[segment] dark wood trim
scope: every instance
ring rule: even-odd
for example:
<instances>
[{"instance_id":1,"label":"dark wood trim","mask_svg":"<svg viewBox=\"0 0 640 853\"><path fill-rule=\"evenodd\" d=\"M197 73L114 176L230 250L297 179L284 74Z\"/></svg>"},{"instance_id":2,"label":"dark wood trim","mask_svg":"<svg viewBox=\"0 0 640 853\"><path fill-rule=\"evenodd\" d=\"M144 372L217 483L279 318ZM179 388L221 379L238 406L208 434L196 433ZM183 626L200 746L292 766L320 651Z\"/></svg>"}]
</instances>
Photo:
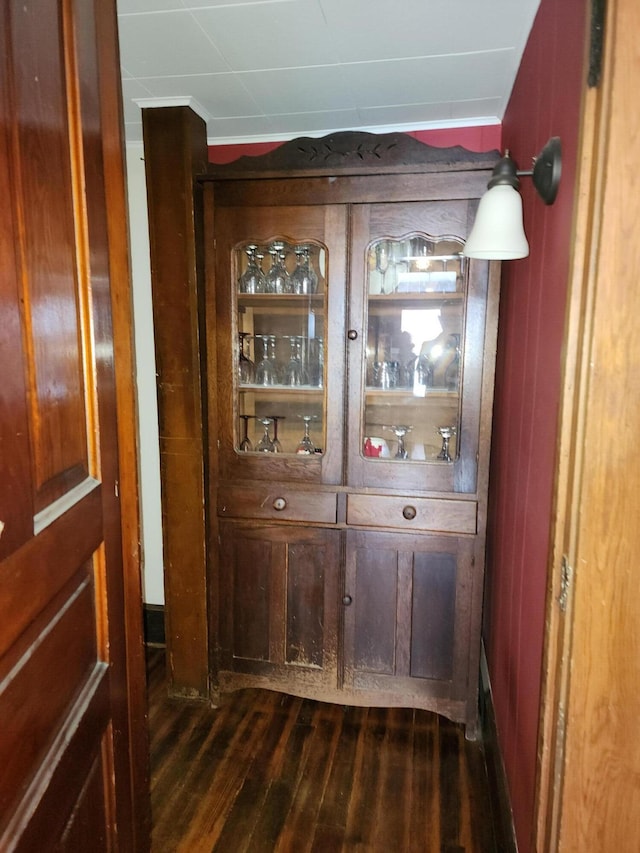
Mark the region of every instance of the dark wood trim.
<instances>
[{"instance_id":1,"label":"dark wood trim","mask_svg":"<svg viewBox=\"0 0 640 853\"><path fill-rule=\"evenodd\" d=\"M206 558L205 441L202 391L204 380L204 342L201 335L202 316L198 238L200 230L200 190L194 186L194 176L207 167L206 125L189 107L143 109L143 131L148 203L152 288L157 372L165 570L166 638L169 667L169 691L174 695L205 698L208 694L209 675L208 654Z\"/></svg>"},{"instance_id":2,"label":"dark wood trim","mask_svg":"<svg viewBox=\"0 0 640 853\"><path fill-rule=\"evenodd\" d=\"M165 634L165 605L144 604L144 626L145 644L149 647L163 647L166 645Z\"/></svg>"},{"instance_id":3,"label":"dark wood trim","mask_svg":"<svg viewBox=\"0 0 640 853\"><path fill-rule=\"evenodd\" d=\"M480 723L489 787L489 793L496 844L496 849L504 853L514 853L518 851L506 773L499 742L490 681L484 646L482 643L481 652L480 680L481 686L479 699L480 711Z\"/></svg>"},{"instance_id":4,"label":"dark wood trim","mask_svg":"<svg viewBox=\"0 0 640 853\"><path fill-rule=\"evenodd\" d=\"M224 165L210 164L204 178L231 179L255 177L268 178L286 173L287 177L342 174L359 175L399 173L462 171L492 168L501 154L497 151L477 153L469 151L459 146L443 148L428 145L404 133L377 134L357 131L347 131L327 135L319 139L303 137L287 142L275 149L260 156L246 156Z\"/></svg>"}]
</instances>

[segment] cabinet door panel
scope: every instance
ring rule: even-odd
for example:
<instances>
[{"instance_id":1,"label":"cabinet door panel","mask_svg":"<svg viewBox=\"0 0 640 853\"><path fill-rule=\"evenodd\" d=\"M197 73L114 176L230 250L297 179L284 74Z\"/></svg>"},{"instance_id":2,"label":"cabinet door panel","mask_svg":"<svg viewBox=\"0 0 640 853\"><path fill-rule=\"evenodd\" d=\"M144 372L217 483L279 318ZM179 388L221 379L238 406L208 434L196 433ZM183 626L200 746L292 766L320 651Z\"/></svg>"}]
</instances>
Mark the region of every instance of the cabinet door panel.
<instances>
[{"instance_id":1,"label":"cabinet door panel","mask_svg":"<svg viewBox=\"0 0 640 853\"><path fill-rule=\"evenodd\" d=\"M229 603L220 610L221 657L222 681L228 686L234 686L234 676L268 676L275 687L296 692L293 680L299 677L313 683L335 686L337 667L337 629L339 554L340 531L275 525L256 526L250 524L222 522L220 526L221 550L220 601ZM251 682L235 679L236 686Z\"/></svg>"},{"instance_id":2,"label":"cabinet door panel","mask_svg":"<svg viewBox=\"0 0 640 853\"><path fill-rule=\"evenodd\" d=\"M347 535L347 565L345 594L352 597L352 605L345 608L345 648L346 682L354 688L363 690L404 691L409 702L412 695L421 695L463 699L468 681L469 637L468 617L470 612L473 581L473 537L443 537L351 531Z\"/></svg>"},{"instance_id":3,"label":"cabinet door panel","mask_svg":"<svg viewBox=\"0 0 640 853\"><path fill-rule=\"evenodd\" d=\"M351 278L348 327L353 331L348 347L349 381L348 476L349 486L393 488L424 491L451 491L474 494L478 487L478 456L480 441L482 384L486 377L483 352L486 336L493 331L486 322L490 264L483 261L470 261L460 256L474 205L470 200L360 205L354 207L350 248ZM446 427L450 431L445 440L442 432Z\"/></svg>"},{"instance_id":4,"label":"cabinet door panel","mask_svg":"<svg viewBox=\"0 0 640 853\"><path fill-rule=\"evenodd\" d=\"M211 405L218 410L217 442L222 480L280 481L335 484L342 482L344 342L343 328L345 309L347 209L342 205L296 207L284 205L225 209L217 225L215 247L208 246L215 277L215 316L208 324L209 343L217 351L216 386L210 393ZM236 277L245 264L244 255L255 248L258 256L280 245L285 268L292 269L294 251L307 245L313 249L314 267L318 272L317 290L305 294L287 291L243 292L242 276ZM260 452L264 425L272 440L277 427L280 453ZM305 428L304 418L309 418L310 437L315 449L304 456L300 447ZM243 437L251 441L248 450L242 453ZM287 287L291 286L296 270L292 270Z\"/></svg>"}]
</instances>

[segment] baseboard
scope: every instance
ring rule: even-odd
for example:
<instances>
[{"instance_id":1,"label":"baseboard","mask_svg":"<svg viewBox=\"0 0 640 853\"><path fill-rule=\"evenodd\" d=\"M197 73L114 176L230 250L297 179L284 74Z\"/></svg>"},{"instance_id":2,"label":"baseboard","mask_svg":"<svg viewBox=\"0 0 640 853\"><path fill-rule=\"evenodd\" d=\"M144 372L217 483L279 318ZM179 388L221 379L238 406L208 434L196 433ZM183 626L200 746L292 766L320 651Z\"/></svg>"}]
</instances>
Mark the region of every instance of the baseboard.
<instances>
[{"instance_id":1,"label":"baseboard","mask_svg":"<svg viewBox=\"0 0 640 853\"><path fill-rule=\"evenodd\" d=\"M145 644L149 646L166 646L165 633L164 606L160 605L144 604L144 630Z\"/></svg>"},{"instance_id":2,"label":"baseboard","mask_svg":"<svg viewBox=\"0 0 640 853\"><path fill-rule=\"evenodd\" d=\"M494 829L496 840L496 849L504 853L518 853L515 831L506 774L498 740L496 721L490 681L484 646L482 646L481 657L480 723L484 748Z\"/></svg>"}]
</instances>

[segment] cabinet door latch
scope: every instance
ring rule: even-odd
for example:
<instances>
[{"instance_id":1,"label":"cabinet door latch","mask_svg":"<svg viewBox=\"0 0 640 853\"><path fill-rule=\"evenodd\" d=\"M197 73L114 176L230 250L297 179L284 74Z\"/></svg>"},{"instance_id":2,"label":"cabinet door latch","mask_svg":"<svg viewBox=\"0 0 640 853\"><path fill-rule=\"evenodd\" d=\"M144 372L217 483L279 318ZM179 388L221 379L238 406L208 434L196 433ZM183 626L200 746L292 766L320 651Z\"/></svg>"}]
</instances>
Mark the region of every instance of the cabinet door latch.
<instances>
[{"instance_id":1,"label":"cabinet door latch","mask_svg":"<svg viewBox=\"0 0 640 853\"><path fill-rule=\"evenodd\" d=\"M566 612L569 595L571 591L573 578L573 569L570 564L566 555L563 555L561 562L561 568L560 591L558 598L558 602L560 609L563 613Z\"/></svg>"}]
</instances>

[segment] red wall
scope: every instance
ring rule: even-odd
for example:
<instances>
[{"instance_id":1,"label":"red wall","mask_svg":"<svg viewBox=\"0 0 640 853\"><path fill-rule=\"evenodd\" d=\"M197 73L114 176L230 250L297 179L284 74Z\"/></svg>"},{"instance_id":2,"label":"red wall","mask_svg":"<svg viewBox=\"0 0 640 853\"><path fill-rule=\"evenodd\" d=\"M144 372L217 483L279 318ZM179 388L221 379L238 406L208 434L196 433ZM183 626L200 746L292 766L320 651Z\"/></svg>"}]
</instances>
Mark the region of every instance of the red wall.
<instances>
[{"instance_id":1,"label":"red wall","mask_svg":"<svg viewBox=\"0 0 640 853\"><path fill-rule=\"evenodd\" d=\"M520 853L530 852L535 803L535 780L548 555L553 489L565 311L573 209L587 3L583 0L542 0L503 122L503 142L522 170L531 168L531 161L550 136L561 136L563 158L561 187L555 204L548 208L537 195L529 178L523 177L521 187L530 258L503 263L491 472L485 637L500 743L506 768Z\"/></svg>"},{"instance_id":2,"label":"red wall","mask_svg":"<svg viewBox=\"0 0 640 853\"><path fill-rule=\"evenodd\" d=\"M409 132L407 135L414 137L425 143L439 147L449 147L459 145L476 152L483 152L501 148L501 127L497 125L468 127ZM266 153L281 144L281 142L267 142L263 143L222 145L209 145L209 161L220 165L230 162L244 155L255 156Z\"/></svg>"}]
</instances>

